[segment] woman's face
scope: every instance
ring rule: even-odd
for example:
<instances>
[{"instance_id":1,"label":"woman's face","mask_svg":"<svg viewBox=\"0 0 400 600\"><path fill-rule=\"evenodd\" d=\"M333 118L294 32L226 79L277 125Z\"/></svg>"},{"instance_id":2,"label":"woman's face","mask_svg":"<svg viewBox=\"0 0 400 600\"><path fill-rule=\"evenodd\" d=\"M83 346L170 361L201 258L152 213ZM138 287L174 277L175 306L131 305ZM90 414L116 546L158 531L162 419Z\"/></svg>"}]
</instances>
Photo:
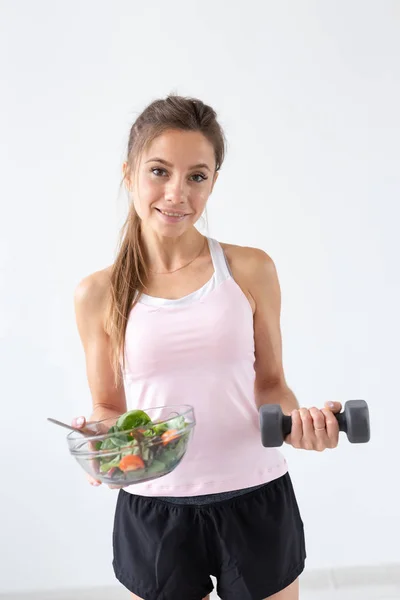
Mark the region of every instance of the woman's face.
<instances>
[{"instance_id":1,"label":"woman's face","mask_svg":"<svg viewBox=\"0 0 400 600\"><path fill-rule=\"evenodd\" d=\"M141 219L144 230L151 230L160 236L177 237L193 226L203 213L217 177L214 148L204 135L199 132L175 130L168 130L155 139L143 153L140 159L132 190L135 209Z\"/></svg>"}]
</instances>

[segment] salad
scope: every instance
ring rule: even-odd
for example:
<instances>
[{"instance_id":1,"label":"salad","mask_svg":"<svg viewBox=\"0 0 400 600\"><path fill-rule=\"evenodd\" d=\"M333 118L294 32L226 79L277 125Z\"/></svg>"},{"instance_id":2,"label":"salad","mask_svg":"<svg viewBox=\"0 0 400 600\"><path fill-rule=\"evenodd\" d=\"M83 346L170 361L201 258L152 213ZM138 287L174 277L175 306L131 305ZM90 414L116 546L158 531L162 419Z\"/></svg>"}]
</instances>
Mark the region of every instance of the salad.
<instances>
[{"instance_id":1,"label":"salad","mask_svg":"<svg viewBox=\"0 0 400 600\"><path fill-rule=\"evenodd\" d=\"M178 416L159 422L152 422L147 413L141 410L132 410L121 415L113 426L109 428L106 438L93 443L97 461L96 469L105 481L116 483L127 484L154 478L170 472L180 462L186 451L192 427L192 423L186 421L184 416Z\"/></svg>"}]
</instances>

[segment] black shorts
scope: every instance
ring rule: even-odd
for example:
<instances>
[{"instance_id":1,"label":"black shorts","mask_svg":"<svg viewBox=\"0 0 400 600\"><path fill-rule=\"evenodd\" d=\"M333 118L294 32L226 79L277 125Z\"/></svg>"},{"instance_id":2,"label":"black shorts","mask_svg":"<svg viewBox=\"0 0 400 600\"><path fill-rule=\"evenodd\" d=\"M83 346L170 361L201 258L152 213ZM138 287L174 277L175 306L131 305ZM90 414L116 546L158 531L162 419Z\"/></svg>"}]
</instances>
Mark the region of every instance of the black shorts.
<instances>
[{"instance_id":1,"label":"black shorts","mask_svg":"<svg viewBox=\"0 0 400 600\"><path fill-rule=\"evenodd\" d=\"M137 496L120 489L117 502L113 536L114 555L113 566L116 577L127 589L145 600L201 600L214 589L210 574L217 579L217 593L222 600L263 600L290 585L303 572L306 555L303 525L289 473L279 478L243 495L209 504L190 505L176 504L160 499Z\"/></svg>"}]
</instances>

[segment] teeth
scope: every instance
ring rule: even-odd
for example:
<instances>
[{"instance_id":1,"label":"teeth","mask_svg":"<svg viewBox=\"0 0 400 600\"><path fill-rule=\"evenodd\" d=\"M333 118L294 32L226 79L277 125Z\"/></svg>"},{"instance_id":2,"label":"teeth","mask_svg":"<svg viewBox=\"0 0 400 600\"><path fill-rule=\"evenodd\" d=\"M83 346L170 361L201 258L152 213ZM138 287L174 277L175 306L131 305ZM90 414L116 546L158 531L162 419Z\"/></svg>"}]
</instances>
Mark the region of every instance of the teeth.
<instances>
[{"instance_id":1,"label":"teeth","mask_svg":"<svg viewBox=\"0 0 400 600\"><path fill-rule=\"evenodd\" d=\"M180 213L173 213L171 212L159 211L163 214L167 216L176 217L182 217L185 216Z\"/></svg>"}]
</instances>

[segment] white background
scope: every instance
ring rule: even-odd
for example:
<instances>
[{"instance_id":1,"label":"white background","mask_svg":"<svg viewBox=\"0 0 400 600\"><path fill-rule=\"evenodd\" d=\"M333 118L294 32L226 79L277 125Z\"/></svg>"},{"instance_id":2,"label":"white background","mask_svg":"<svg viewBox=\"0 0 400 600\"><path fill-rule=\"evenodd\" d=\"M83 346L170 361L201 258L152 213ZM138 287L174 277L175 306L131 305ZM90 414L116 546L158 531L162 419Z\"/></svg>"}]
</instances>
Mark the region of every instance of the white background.
<instances>
[{"instance_id":1,"label":"white background","mask_svg":"<svg viewBox=\"0 0 400 600\"><path fill-rule=\"evenodd\" d=\"M282 324L286 378L303 406L322 405L325 400L367 399L370 407L372 434L371 444L352 446L344 436L337 450L316 454L285 449L306 528L309 568L395 563L400 561L399 445L399 275L400 3L382 0L220 2L87 0L51 1L0 1L1 112L0 351L2 418L1 453L1 559L0 592L111 584L114 580L111 564L111 534L116 491L87 486L83 472L68 454L64 431L45 422L48 415L68 421L76 414L90 414L90 398L85 376L84 358L74 323L73 291L80 278L111 263L127 198L118 189L130 123L149 102L172 91L201 98L217 110L229 142L228 156L208 208L209 234L222 241L261 247L274 258L280 277L283 301Z\"/></svg>"}]
</instances>

